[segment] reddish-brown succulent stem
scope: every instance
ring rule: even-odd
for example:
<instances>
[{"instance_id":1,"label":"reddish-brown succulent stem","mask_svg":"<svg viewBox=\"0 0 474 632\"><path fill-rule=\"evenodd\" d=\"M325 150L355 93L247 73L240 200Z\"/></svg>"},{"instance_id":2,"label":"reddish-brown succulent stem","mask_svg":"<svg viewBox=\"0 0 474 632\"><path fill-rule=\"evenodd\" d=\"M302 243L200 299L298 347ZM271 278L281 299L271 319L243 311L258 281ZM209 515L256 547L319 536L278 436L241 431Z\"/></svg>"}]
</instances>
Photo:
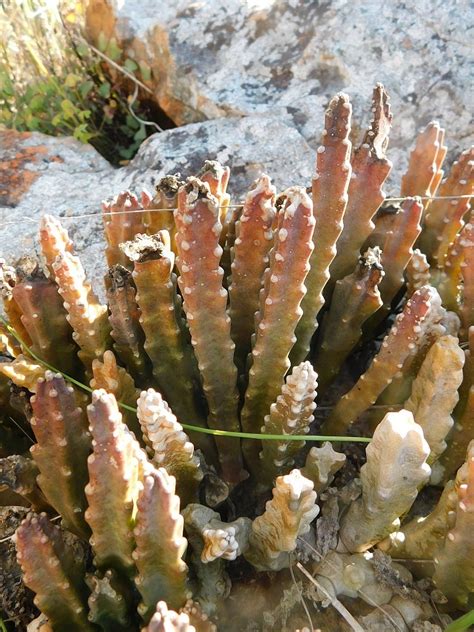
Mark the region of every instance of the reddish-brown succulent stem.
<instances>
[{"instance_id":1,"label":"reddish-brown succulent stem","mask_svg":"<svg viewBox=\"0 0 474 632\"><path fill-rule=\"evenodd\" d=\"M50 274L53 279L54 275L52 265L59 253L66 252L74 253L73 243L69 236L67 231L61 224L57 218L46 213L41 219L39 234L39 240L43 256Z\"/></svg>"},{"instance_id":2,"label":"reddish-brown succulent stem","mask_svg":"<svg viewBox=\"0 0 474 632\"><path fill-rule=\"evenodd\" d=\"M462 299L460 313L462 327L460 333L461 340L467 340L469 329L474 323L474 223L466 226L467 229L464 234L463 243L464 256L461 264L462 290Z\"/></svg>"},{"instance_id":3,"label":"reddish-brown succulent stem","mask_svg":"<svg viewBox=\"0 0 474 632\"><path fill-rule=\"evenodd\" d=\"M183 535L183 518L180 514L180 499L175 494L175 480L164 468L153 471L145 478L143 488L138 497L136 524L134 531L136 546L133 556L138 572L136 583L143 600L138 610L146 622L154 612L157 601L164 600L175 609L184 606L189 596L186 589L187 567L182 558L188 545Z\"/></svg>"},{"instance_id":4,"label":"reddish-brown succulent stem","mask_svg":"<svg viewBox=\"0 0 474 632\"><path fill-rule=\"evenodd\" d=\"M136 234L145 232L145 223L146 211L140 212L142 208L142 204L136 196L129 191L124 191L119 194L110 201L103 202L102 205L104 228L107 245L105 253L109 267L119 264L130 269L132 265L130 261L120 248L120 244L133 239Z\"/></svg>"},{"instance_id":5,"label":"reddish-brown succulent stem","mask_svg":"<svg viewBox=\"0 0 474 632\"><path fill-rule=\"evenodd\" d=\"M251 367L249 373L249 382L241 415L242 428L248 432L258 432L271 405L276 399L280 391L286 373L290 367L289 354L295 341L295 329L302 315L301 305L306 292L305 281L308 275L310 257L314 247L312 239L315 223L311 200L302 188L294 187L287 190L285 205L279 215L278 228L273 249L270 256L270 265L265 274L264 286L260 298L260 309L256 319L258 324L251 356ZM254 442L247 442L246 457L250 465L258 457L258 445Z\"/></svg>"},{"instance_id":6,"label":"reddish-brown succulent stem","mask_svg":"<svg viewBox=\"0 0 474 632\"><path fill-rule=\"evenodd\" d=\"M366 415L369 426L374 427L383 417L384 412L395 410L401 407L410 395L413 383L424 361L429 350L436 341L447 332L445 325L446 311L437 298L435 305L423 323L423 332L418 344L407 357L388 385L377 399L377 403L381 408L375 407Z\"/></svg>"},{"instance_id":7,"label":"reddish-brown succulent stem","mask_svg":"<svg viewBox=\"0 0 474 632\"><path fill-rule=\"evenodd\" d=\"M231 267L231 283L229 288L231 327L231 334L236 346L235 359L241 373L244 373L247 357L251 350L251 338L255 328L255 314L259 309L259 299L263 276L269 261L268 255L273 242L273 231L272 226L276 212L274 205L276 191L267 175L262 175L253 188L247 195L241 216L236 227L236 237L233 250L233 259Z\"/></svg>"},{"instance_id":8,"label":"reddish-brown succulent stem","mask_svg":"<svg viewBox=\"0 0 474 632\"><path fill-rule=\"evenodd\" d=\"M162 178L157 185L153 198L148 205L147 226L147 232L150 234L155 234L162 230L166 230L170 233L171 245L172 250L175 250L175 237L176 229L174 219L174 210L177 205L177 196L179 187L183 184L178 174L174 175L168 175ZM154 211L153 209L170 209L168 210L158 210Z\"/></svg>"},{"instance_id":9,"label":"reddish-brown succulent stem","mask_svg":"<svg viewBox=\"0 0 474 632\"><path fill-rule=\"evenodd\" d=\"M443 469L443 480L447 480L455 475L456 471L462 464L464 460L467 447L470 441L474 440L474 326L469 328L468 343L468 347L465 352L465 358L463 382L459 390L459 402L454 412L455 424L447 440L448 446L446 450L441 456L439 462Z\"/></svg>"},{"instance_id":10,"label":"reddish-brown succulent stem","mask_svg":"<svg viewBox=\"0 0 474 632\"><path fill-rule=\"evenodd\" d=\"M140 323L141 312L138 306L136 298L136 288L130 271L119 265L111 268L108 273L107 296L110 313L109 320L112 328L111 335L114 341L113 348L139 387L145 385L151 373L150 361L144 349L145 336Z\"/></svg>"},{"instance_id":11,"label":"reddish-brown succulent stem","mask_svg":"<svg viewBox=\"0 0 474 632\"><path fill-rule=\"evenodd\" d=\"M438 266L442 266L448 253L450 247L459 232L465 226L464 218L469 217L469 213L471 209L470 199L462 199L458 200L451 200L452 208L448 218L450 220L446 222L439 237L439 244L435 253L433 253L433 260L437 262Z\"/></svg>"},{"instance_id":12,"label":"reddish-brown succulent stem","mask_svg":"<svg viewBox=\"0 0 474 632\"><path fill-rule=\"evenodd\" d=\"M66 545L59 529L52 525L45 514L38 515L31 513L25 519L17 530L16 536L17 557L22 570L25 584L36 593L34 600L41 612L48 616L51 625L59 632L94 632L95 627L89 623L87 616L87 588L84 581L84 561L78 559Z\"/></svg>"},{"instance_id":13,"label":"reddish-brown succulent stem","mask_svg":"<svg viewBox=\"0 0 474 632\"><path fill-rule=\"evenodd\" d=\"M197 404L200 387L196 361L181 324L181 298L177 295L176 276L172 271L174 267L174 253L170 250L169 235L165 230L153 236L140 235L132 242L128 242L125 246L126 253L134 262L133 276L137 289L137 300L141 310L140 322L145 334L145 349L152 362L154 376L163 395L181 422L206 427L205 419ZM194 434L197 445L207 452L212 449L212 437Z\"/></svg>"},{"instance_id":14,"label":"reddish-brown succulent stem","mask_svg":"<svg viewBox=\"0 0 474 632\"><path fill-rule=\"evenodd\" d=\"M243 206L233 206L228 212L225 220L226 226L222 228L225 231L226 237L220 264L224 271L223 284L226 289L228 289L231 282L231 265L234 253L234 247L237 236L236 232L237 224L241 217L243 210Z\"/></svg>"},{"instance_id":15,"label":"reddish-brown succulent stem","mask_svg":"<svg viewBox=\"0 0 474 632\"><path fill-rule=\"evenodd\" d=\"M419 249L415 249L407 264L405 271L405 275L407 287L406 294L409 299L413 293L425 285L429 285L431 281L431 270L425 255L419 250Z\"/></svg>"},{"instance_id":16,"label":"reddish-brown succulent stem","mask_svg":"<svg viewBox=\"0 0 474 632\"><path fill-rule=\"evenodd\" d=\"M230 252L225 249L231 225L232 210L229 212L230 196L227 192L227 188L230 175L230 170L228 166L225 167L215 160L205 160L203 166L197 175L198 179L209 186L210 192L218 201L219 205L219 216L221 224L221 231L219 239L219 244L223 249L220 264L224 272L222 283L226 290L228 287L228 279L230 272Z\"/></svg>"},{"instance_id":17,"label":"reddish-brown succulent stem","mask_svg":"<svg viewBox=\"0 0 474 632\"><path fill-rule=\"evenodd\" d=\"M198 179L209 186L210 193L218 200L219 206L219 216L222 226L227 229L225 218L226 218L228 206L230 202L230 197L227 190L230 174L230 169L226 166L222 166L218 161L212 160L206 160L197 175ZM220 243L223 248L226 238L226 234L221 230Z\"/></svg>"},{"instance_id":18,"label":"reddish-brown succulent stem","mask_svg":"<svg viewBox=\"0 0 474 632\"><path fill-rule=\"evenodd\" d=\"M117 401L121 404L125 404L128 408L122 410L122 414L123 420L127 426L135 435L137 439L141 439L141 429L137 417L137 413L130 409L135 407L141 391L136 387L132 377L128 374L126 370L118 365L115 356L111 350L104 351L103 360L94 360L92 364L92 372L93 376L90 382L91 388L95 390L102 389L114 395Z\"/></svg>"},{"instance_id":19,"label":"reddish-brown succulent stem","mask_svg":"<svg viewBox=\"0 0 474 632\"><path fill-rule=\"evenodd\" d=\"M82 410L78 407L72 387L66 383L61 375L47 371L44 379L38 380L36 394L30 399L34 415L30 420L37 442L30 450L40 471L38 482L50 504L60 513L67 527L80 536L88 537L91 531L83 518L87 505L84 489L88 481L87 458L91 450L91 439L87 429L87 422Z\"/></svg>"},{"instance_id":20,"label":"reddish-brown succulent stem","mask_svg":"<svg viewBox=\"0 0 474 632\"><path fill-rule=\"evenodd\" d=\"M404 271L413 253L413 246L421 230L420 222L423 210L422 202L415 198L407 198L401 206L388 207L386 213L382 213L376 224L374 235L369 238L368 242L380 244L382 250L381 261L385 274L380 284L379 289L383 302L383 308L377 311L367 322L364 327L364 333L366 338L374 332L390 311L392 302L404 284Z\"/></svg>"},{"instance_id":21,"label":"reddish-brown succulent stem","mask_svg":"<svg viewBox=\"0 0 474 632\"><path fill-rule=\"evenodd\" d=\"M443 165L448 149L446 145L444 145L445 135L445 130L441 129L438 141L439 145L438 151L436 157L436 172L431 183L430 190L430 196L436 196L437 192L444 175ZM425 212L430 205L431 201L429 199L425 205Z\"/></svg>"},{"instance_id":22,"label":"reddish-brown succulent stem","mask_svg":"<svg viewBox=\"0 0 474 632\"><path fill-rule=\"evenodd\" d=\"M460 312L461 300L461 292L462 270L466 252L466 248L472 248L472 243L474 243L474 218L464 226L449 249L442 269L438 274L438 288L444 304L448 309L456 312Z\"/></svg>"},{"instance_id":23,"label":"reddish-brown succulent stem","mask_svg":"<svg viewBox=\"0 0 474 632\"><path fill-rule=\"evenodd\" d=\"M348 191L348 201L344 216L344 224L342 232L337 241L337 254L330 267L330 281L334 282L352 273L356 264L362 247L374 227L372 219L385 197L382 187L392 167L392 163L387 158L385 153L387 149L392 120L388 95L382 84L377 84L373 91L372 106L373 118L360 146L355 152L352 161L352 173Z\"/></svg>"},{"instance_id":24,"label":"reddish-brown succulent stem","mask_svg":"<svg viewBox=\"0 0 474 632\"><path fill-rule=\"evenodd\" d=\"M373 219L373 229L364 244L363 248L364 252L368 248L377 246L381 248L387 238L387 236L393 232L393 226L395 222L401 206L400 203L384 202L379 208Z\"/></svg>"},{"instance_id":25,"label":"reddish-brown succulent stem","mask_svg":"<svg viewBox=\"0 0 474 632\"><path fill-rule=\"evenodd\" d=\"M79 258L72 253L72 245L66 232L58 221L48 215L41 225L40 238L44 254L53 276L59 288L59 294L63 297L64 306L68 314L67 319L74 331L73 338L80 348L78 356L89 372L93 358L100 358L104 351L111 346L110 330L106 305L101 305L90 284L86 279L85 271Z\"/></svg>"},{"instance_id":26,"label":"reddish-brown succulent stem","mask_svg":"<svg viewBox=\"0 0 474 632\"><path fill-rule=\"evenodd\" d=\"M347 96L341 93L332 99L326 112L325 127L321 146L317 149L317 163L312 185L313 210L316 223L313 239L315 247L310 260L310 268L306 281L307 293L302 303L303 314L296 329L296 341L290 356L292 365L298 364L308 356L312 336L317 328L317 316L324 303L323 291L329 279L329 268L336 254L336 243L342 231L344 214L348 199L347 194L351 176L351 167L350 160L351 144L349 137L351 122L351 105Z\"/></svg>"},{"instance_id":27,"label":"reddish-brown succulent stem","mask_svg":"<svg viewBox=\"0 0 474 632\"><path fill-rule=\"evenodd\" d=\"M384 274L380 259L380 250L376 248L369 250L362 256L356 269L352 274L336 282L329 310L325 315L321 327L320 344L315 363L318 374L320 387L324 386L336 376L346 358L358 342L361 336L363 323L383 305L380 295L379 286Z\"/></svg>"},{"instance_id":28,"label":"reddish-brown succulent stem","mask_svg":"<svg viewBox=\"0 0 474 632\"><path fill-rule=\"evenodd\" d=\"M37 267L33 272L20 280L13 289L13 296L22 313L21 320L31 339L30 349L40 358L59 370L71 375L77 375L80 370L80 364L77 358L77 348L72 339L73 331L67 319L67 313L63 306L63 302L59 294L57 285L52 281L47 279Z\"/></svg>"},{"instance_id":29,"label":"reddish-brown succulent stem","mask_svg":"<svg viewBox=\"0 0 474 632\"><path fill-rule=\"evenodd\" d=\"M159 393L150 388L142 392L137 403L139 420L144 439L147 444L154 466L165 468L168 474L175 477L177 489L183 508L190 502L196 502L199 484L203 478L203 473L200 467L199 459L194 453L194 446L191 442L166 402Z\"/></svg>"},{"instance_id":30,"label":"reddish-brown succulent stem","mask_svg":"<svg viewBox=\"0 0 474 632\"><path fill-rule=\"evenodd\" d=\"M458 417L452 433L448 436L448 448L440 459L440 463L443 468L443 479L445 480L454 474L462 463L466 446L469 442L474 440L474 382L468 390L464 405L463 411Z\"/></svg>"},{"instance_id":31,"label":"reddish-brown succulent stem","mask_svg":"<svg viewBox=\"0 0 474 632\"><path fill-rule=\"evenodd\" d=\"M134 546L132 533L134 512L139 489L140 461L140 449L135 439L123 422L114 396L102 390L93 392L92 403L87 409L93 443L93 451L88 459L89 481L85 489L89 506L85 516L92 530L91 544L93 548L96 566L101 569L113 568L120 573L133 574L134 568L132 553Z\"/></svg>"},{"instance_id":32,"label":"reddish-brown succulent stem","mask_svg":"<svg viewBox=\"0 0 474 632\"><path fill-rule=\"evenodd\" d=\"M53 264L55 279L59 287L59 292L63 299L65 308L68 313L67 319L74 331L73 338L80 348L78 354L86 369L90 370L92 362L95 358L100 358L106 349L111 346L110 329L108 318L107 307L101 304L86 279L82 265L77 256L65 252L58 256Z\"/></svg>"},{"instance_id":33,"label":"reddish-brown succulent stem","mask_svg":"<svg viewBox=\"0 0 474 632\"><path fill-rule=\"evenodd\" d=\"M402 178L401 191L401 197L428 196L433 195L439 183L439 174L446 152L446 147L443 146L444 135L444 131L436 121L432 121L427 126L417 137L415 148L411 152L407 171Z\"/></svg>"},{"instance_id":34,"label":"reddish-brown succulent stem","mask_svg":"<svg viewBox=\"0 0 474 632\"><path fill-rule=\"evenodd\" d=\"M436 565L433 578L436 585L448 598L454 606L469 610L469 602L474 581L474 569L472 563L474 555L474 539L472 535L474 527L474 441L468 446L466 461L459 471L456 480L457 504L454 525L446 537L443 548L436 556L435 561Z\"/></svg>"},{"instance_id":35,"label":"reddish-brown succulent stem","mask_svg":"<svg viewBox=\"0 0 474 632\"><path fill-rule=\"evenodd\" d=\"M468 199L437 199L432 201L425 218L423 233L420 237L419 244L420 249L426 254L430 263L436 262L442 266L442 258L445 254L449 246L449 242L462 225L462 217L468 210ZM447 177L441 182L437 194L441 198L446 197L471 195L474 191L474 146L468 150L464 151L453 165Z\"/></svg>"},{"instance_id":36,"label":"reddish-brown succulent stem","mask_svg":"<svg viewBox=\"0 0 474 632\"><path fill-rule=\"evenodd\" d=\"M361 413L374 403L382 392L391 382L409 356L414 356L417 349L422 342L424 334L424 325L429 322L433 311L438 310L440 306L440 299L435 289L427 286L417 291L407 303L403 311L397 318L392 328L384 340L380 349L367 370L359 379L350 391L343 396L335 406L323 427L324 433L331 434L344 434Z\"/></svg>"},{"instance_id":37,"label":"reddish-brown succulent stem","mask_svg":"<svg viewBox=\"0 0 474 632\"><path fill-rule=\"evenodd\" d=\"M379 288L385 308L388 309L393 299L404 283L404 271L413 253L413 246L421 230L420 222L423 209L421 202L415 198L410 198L402 203L400 210L396 213L391 229L382 245L382 251L381 262L385 272Z\"/></svg>"},{"instance_id":38,"label":"reddish-brown succulent stem","mask_svg":"<svg viewBox=\"0 0 474 632\"><path fill-rule=\"evenodd\" d=\"M179 283L194 349L203 381L204 390L209 407L208 425L212 428L235 431L240 429L237 413L238 397L236 385L237 379L237 370L233 360L235 346L230 336L230 319L226 312L227 292L222 285L223 269L218 265L223 251L218 242L222 227L219 218L218 200L210 194L208 186L195 178L190 178L178 193L178 207L175 213L175 219L178 231L176 237L178 255ZM237 483L242 477L242 464L239 443L236 439L217 438L216 442L223 474L228 482Z\"/></svg>"},{"instance_id":39,"label":"reddish-brown succulent stem","mask_svg":"<svg viewBox=\"0 0 474 632\"><path fill-rule=\"evenodd\" d=\"M25 344L30 345L32 341L21 319L22 313L20 308L13 297L13 290L17 282L17 277L16 272L11 266L7 266L2 258L0 261L0 295L2 298L3 308L10 325Z\"/></svg>"}]
</instances>

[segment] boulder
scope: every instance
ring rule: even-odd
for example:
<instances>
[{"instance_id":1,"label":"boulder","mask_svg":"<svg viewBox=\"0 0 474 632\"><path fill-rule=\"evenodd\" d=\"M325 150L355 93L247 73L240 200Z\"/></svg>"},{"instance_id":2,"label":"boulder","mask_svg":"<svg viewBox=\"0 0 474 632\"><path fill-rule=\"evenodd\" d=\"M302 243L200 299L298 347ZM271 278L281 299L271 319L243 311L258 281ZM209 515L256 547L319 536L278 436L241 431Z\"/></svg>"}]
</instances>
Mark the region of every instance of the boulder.
<instances>
[{"instance_id":1,"label":"boulder","mask_svg":"<svg viewBox=\"0 0 474 632\"><path fill-rule=\"evenodd\" d=\"M64 224L68 229L90 273L97 278L100 273L96 270L101 244L101 225L100 218L81 216L100 211L100 203L110 192L115 171L93 148L69 137L53 137L38 133L21 133L10 130L0 130L0 257L10 262L21 255L38 253L37 238L40 217L46 213L64 217Z\"/></svg>"},{"instance_id":2,"label":"boulder","mask_svg":"<svg viewBox=\"0 0 474 632\"><path fill-rule=\"evenodd\" d=\"M195 174L201 167L206 159L217 160L231 168L229 188L233 201L240 201L255 179L263 172L268 174L279 190L295 184L310 186L316 155L289 117L267 114L258 115L218 119L187 125L150 136L141 146L136 156L129 165L119 170L115 177L116 188L130 188L135 191L141 187L152 189L154 183L165 174L179 172L184 177Z\"/></svg>"},{"instance_id":3,"label":"boulder","mask_svg":"<svg viewBox=\"0 0 474 632\"><path fill-rule=\"evenodd\" d=\"M391 146L407 156L417 131L432 119L437 119L446 127L451 159L468 145L471 103L472 67L469 62L470 39L467 0L454 3L438 1L394 2L338 0L229 0L225 2L173 0L87 0L86 27L89 39L96 44L114 37L124 49L125 55L148 65L151 71L150 85L162 110L178 125L220 117L244 116L258 112L291 115L305 139L315 149L321 130L323 109L336 91L344 90L350 95L354 105L356 131L367 123L371 89L377 81L384 83L391 96L395 118ZM394 172L398 177L406 162L398 160Z\"/></svg>"}]
</instances>

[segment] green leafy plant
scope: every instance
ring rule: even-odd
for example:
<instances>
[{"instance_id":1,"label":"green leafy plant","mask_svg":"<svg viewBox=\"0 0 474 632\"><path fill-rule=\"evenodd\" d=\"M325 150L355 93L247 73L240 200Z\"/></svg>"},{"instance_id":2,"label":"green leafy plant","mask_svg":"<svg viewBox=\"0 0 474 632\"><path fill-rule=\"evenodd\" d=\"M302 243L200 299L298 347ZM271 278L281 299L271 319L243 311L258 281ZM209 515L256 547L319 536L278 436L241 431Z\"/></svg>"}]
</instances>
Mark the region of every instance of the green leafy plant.
<instances>
[{"instance_id":1,"label":"green leafy plant","mask_svg":"<svg viewBox=\"0 0 474 632\"><path fill-rule=\"evenodd\" d=\"M96 53L81 36L80 29L82 5L78 3L61 5L61 14L56 6L37 0L22 2L10 0L2 4L0 11L5 19L1 30L2 40L0 47L0 124L19 131L37 131L52 135L71 135L82 142L91 144L112 163L132 158L142 141L160 126L148 124L155 116L150 100L145 99L146 92L142 89L133 97L134 88L150 78L150 69L126 57L114 39L100 38L99 49ZM117 72L116 66L125 68L127 75Z\"/></svg>"}]
</instances>

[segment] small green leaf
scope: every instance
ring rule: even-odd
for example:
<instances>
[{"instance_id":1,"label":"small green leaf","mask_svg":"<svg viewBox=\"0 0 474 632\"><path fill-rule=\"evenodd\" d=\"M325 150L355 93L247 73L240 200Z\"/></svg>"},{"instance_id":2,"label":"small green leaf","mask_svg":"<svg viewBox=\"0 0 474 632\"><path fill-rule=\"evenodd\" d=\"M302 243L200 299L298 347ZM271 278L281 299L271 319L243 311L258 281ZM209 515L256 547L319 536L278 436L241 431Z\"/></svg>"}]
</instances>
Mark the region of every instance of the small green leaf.
<instances>
[{"instance_id":1,"label":"small green leaf","mask_svg":"<svg viewBox=\"0 0 474 632\"><path fill-rule=\"evenodd\" d=\"M81 110L79 113L79 117L81 121L86 121L90 119L92 115L92 114L91 110L85 109L87 110Z\"/></svg>"},{"instance_id":2,"label":"small green leaf","mask_svg":"<svg viewBox=\"0 0 474 632\"><path fill-rule=\"evenodd\" d=\"M46 96L49 92L50 91L50 87L48 83L45 81L43 82L41 82L36 85L36 88L38 92Z\"/></svg>"},{"instance_id":3,"label":"small green leaf","mask_svg":"<svg viewBox=\"0 0 474 632\"><path fill-rule=\"evenodd\" d=\"M0 72L0 85L2 86L1 93L3 97L5 95L10 96L14 96L14 87L8 72L2 69Z\"/></svg>"},{"instance_id":4,"label":"small green leaf","mask_svg":"<svg viewBox=\"0 0 474 632\"><path fill-rule=\"evenodd\" d=\"M124 64L125 69L132 73L134 73L138 68L138 67L137 63L133 60L129 58L127 58Z\"/></svg>"},{"instance_id":5,"label":"small green leaf","mask_svg":"<svg viewBox=\"0 0 474 632\"><path fill-rule=\"evenodd\" d=\"M77 52L80 57L84 57L88 55L90 50L86 43L82 42L81 42L77 45L76 50Z\"/></svg>"},{"instance_id":6,"label":"small green leaf","mask_svg":"<svg viewBox=\"0 0 474 632\"><path fill-rule=\"evenodd\" d=\"M81 79L81 77L76 74L72 73L69 73L65 78L64 83L66 87L70 88L74 88L78 83Z\"/></svg>"},{"instance_id":7,"label":"small green leaf","mask_svg":"<svg viewBox=\"0 0 474 632\"><path fill-rule=\"evenodd\" d=\"M31 111L36 112L34 111L39 111L44 107L45 99L41 94L37 94L31 98L30 103L30 107Z\"/></svg>"},{"instance_id":8,"label":"small green leaf","mask_svg":"<svg viewBox=\"0 0 474 632\"><path fill-rule=\"evenodd\" d=\"M105 82L100 85L98 92L103 98L108 98L110 95L111 87L109 83Z\"/></svg>"},{"instance_id":9,"label":"small green leaf","mask_svg":"<svg viewBox=\"0 0 474 632\"><path fill-rule=\"evenodd\" d=\"M37 118L33 116L29 116L27 121L27 125L28 129L34 131L38 129L41 121Z\"/></svg>"},{"instance_id":10,"label":"small green leaf","mask_svg":"<svg viewBox=\"0 0 474 632\"><path fill-rule=\"evenodd\" d=\"M61 108L64 113L66 121L68 119L73 119L76 113L76 109L74 105L70 100L66 99L65 99L61 101Z\"/></svg>"},{"instance_id":11,"label":"small green leaf","mask_svg":"<svg viewBox=\"0 0 474 632\"><path fill-rule=\"evenodd\" d=\"M123 124L119 126L120 133L121 132L127 137L132 137L133 135L133 130L128 126Z\"/></svg>"},{"instance_id":12,"label":"small green leaf","mask_svg":"<svg viewBox=\"0 0 474 632\"><path fill-rule=\"evenodd\" d=\"M35 93L35 91L31 85L28 85L24 94L24 98L26 102L29 102L33 97ZM34 87L37 88L38 88L38 84Z\"/></svg>"},{"instance_id":13,"label":"small green leaf","mask_svg":"<svg viewBox=\"0 0 474 632\"><path fill-rule=\"evenodd\" d=\"M84 143L88 143L90 139L95 135L89 131L86 123L82 123L84 124L79 125L74 129L73 136L79 141Z\"/></svg>"},{"instance_id":14,"label":"small green leaf","mask_svg":"<svg viewBox=\"0 0 474 632\"><path fill-rule=\"evenodd\" d=\"M146 130L144 125L141 125L139 130L135 133L133 137L135 141L141 141L145 139L146 137Z\"/></svg>"},{"instance_id":15,"label":"small green leaf","mask_svg":"<svg viewBox=\"0 0 474 632\"><path fill-rule=\"evenodd\" d=\"M105 52L107 48L108 44L107 38L103 32L101 32L98 38L97 47L101 52Z\"/></svg>"},{"instance_id":16,"label":"small green leaf","mask_svg":"<svg viewBox=\"0 0 474 632\"><path fill-rule=\"evenodd\" d=\"M131 147L127 148L123 148L119 150L119 155L123 158L127 160L131 159L132 158L134 153L134 149Z\"/></svg>"},{"instance_id":17,"label":"small green leaf","mask_svg":"<svg viewBox=\"0 0 474 632\"><path fill-rule=\"evenodd\" d=\"M94 83L92 80L88 80L84 82L79 86L79 91L81 95L81 96L84 100L94 87Z\"/></svg>"},{"instance_id":18,"label":"small green leaf","mask_svg":"<svg viewBox=\"0 0 474 632\"><path fill-rule=\"evenodd\" d=\"M106 55L110 57L113 61L116 61L120 58L122 53L122 49L119 47L115 38L112 38L109 42L105 51Z\"/></svg>"},{"instance_id":19,"label":"small green leaf","mask_svg":"<svg viewBox=\"0 0 474 632\"><path fill-rule=\"evenodd\" d=\"M151 79L151 70L149 66L144 62L140 62L139 67L140 67L140 71L143 81L150 81Z\"/></svg>"},{"instance_id":20,"label":"small green leaf","mask_svg":"<svg viewBox=\"0 0 474 632\"><path fill-rule=\"evenodd\" d=\"M126 119L126 126L131 129L135 131L139 128L140 124L131 114L127 114Z\"/></svg>"},{"instance_id":21,"label":"small green leaf","mask_svg":"<svg viewBox=\"0 0 474 632\"><path fill-rule=\"evenodd\" d=\"M5 108L0 108L0 121L8 126L12 119L13 119L13 115L10 111Z\"/></svg>"}]
</instances>

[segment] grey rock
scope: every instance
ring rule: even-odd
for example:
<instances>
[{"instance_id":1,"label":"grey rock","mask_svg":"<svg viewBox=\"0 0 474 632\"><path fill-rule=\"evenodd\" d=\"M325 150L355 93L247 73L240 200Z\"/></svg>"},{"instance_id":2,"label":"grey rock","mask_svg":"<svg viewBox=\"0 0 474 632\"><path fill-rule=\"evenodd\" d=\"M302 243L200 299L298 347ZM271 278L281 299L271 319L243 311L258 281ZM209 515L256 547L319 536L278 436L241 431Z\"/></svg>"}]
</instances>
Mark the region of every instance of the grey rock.
<instances>
[{"instance_id":1,"label":"grey rock","mask_svg":"<svg viewBox=\"0 0 474 632\"><path fill-rule=\"evenodd\" d=\"M276 115L258 114L253 116L219 119L188 125L151 136L142 145L135 159L117 174L115 181L121 187L136 189L144 186L149 188L165 174L179 172L184 177L195 174L206 159L217 160L231 168L229 189L234 201L240 201L255 179L265 171L279 190L295 184L309 185L314 168L315 154L289 118L285 119Z\"/></svg>"},{"instance_id":2,"label":"grey rock","mask_svg":"<svg viewBox=\"0 0 474 632\"><path fill-rule=\"evenodd\" d=\"M393 188L406 164L406 158L417 131L435 118L446 128L451 161L473 138L471 118L473 68L469 53L471 41L468 0L423 0L399 2L336 0L229 0L225 2L176 0L162 0L157 8L156 0L89 0L87 15L88 37L97 42L100 34L117 39L125 49L125 54L149 65L152 75L149 84L162 108L179 125L216 117L239 116L270 111L283 117L291 116L294 124L314 149L317 145L322 127L322 113L331 96L342 90L350 95L354 105L354 136L359 137L369 118L371 89L377 81L384 83L391 96L395 117L391 143L394 166Z\"/></svg>"},{"instance_id":3,"label":"grey rock","mask_svg":"<svg viewBox=\"0 0 474 632\"><path fill-rule=\"evenodd\" d=\"M90 146L68 137L52 137L38 133L21 133L3 130L0 134L0 162L2 166L0 173L0 257L12 261L22 255L38 255L37 236L40 217L47 212L62 218L82 257L89 274L96 279L100 274L96 268L102 235L100 218L81 217L100 211L100 203L110 192L115 170Z\"/></svg>"}]
</instances>

